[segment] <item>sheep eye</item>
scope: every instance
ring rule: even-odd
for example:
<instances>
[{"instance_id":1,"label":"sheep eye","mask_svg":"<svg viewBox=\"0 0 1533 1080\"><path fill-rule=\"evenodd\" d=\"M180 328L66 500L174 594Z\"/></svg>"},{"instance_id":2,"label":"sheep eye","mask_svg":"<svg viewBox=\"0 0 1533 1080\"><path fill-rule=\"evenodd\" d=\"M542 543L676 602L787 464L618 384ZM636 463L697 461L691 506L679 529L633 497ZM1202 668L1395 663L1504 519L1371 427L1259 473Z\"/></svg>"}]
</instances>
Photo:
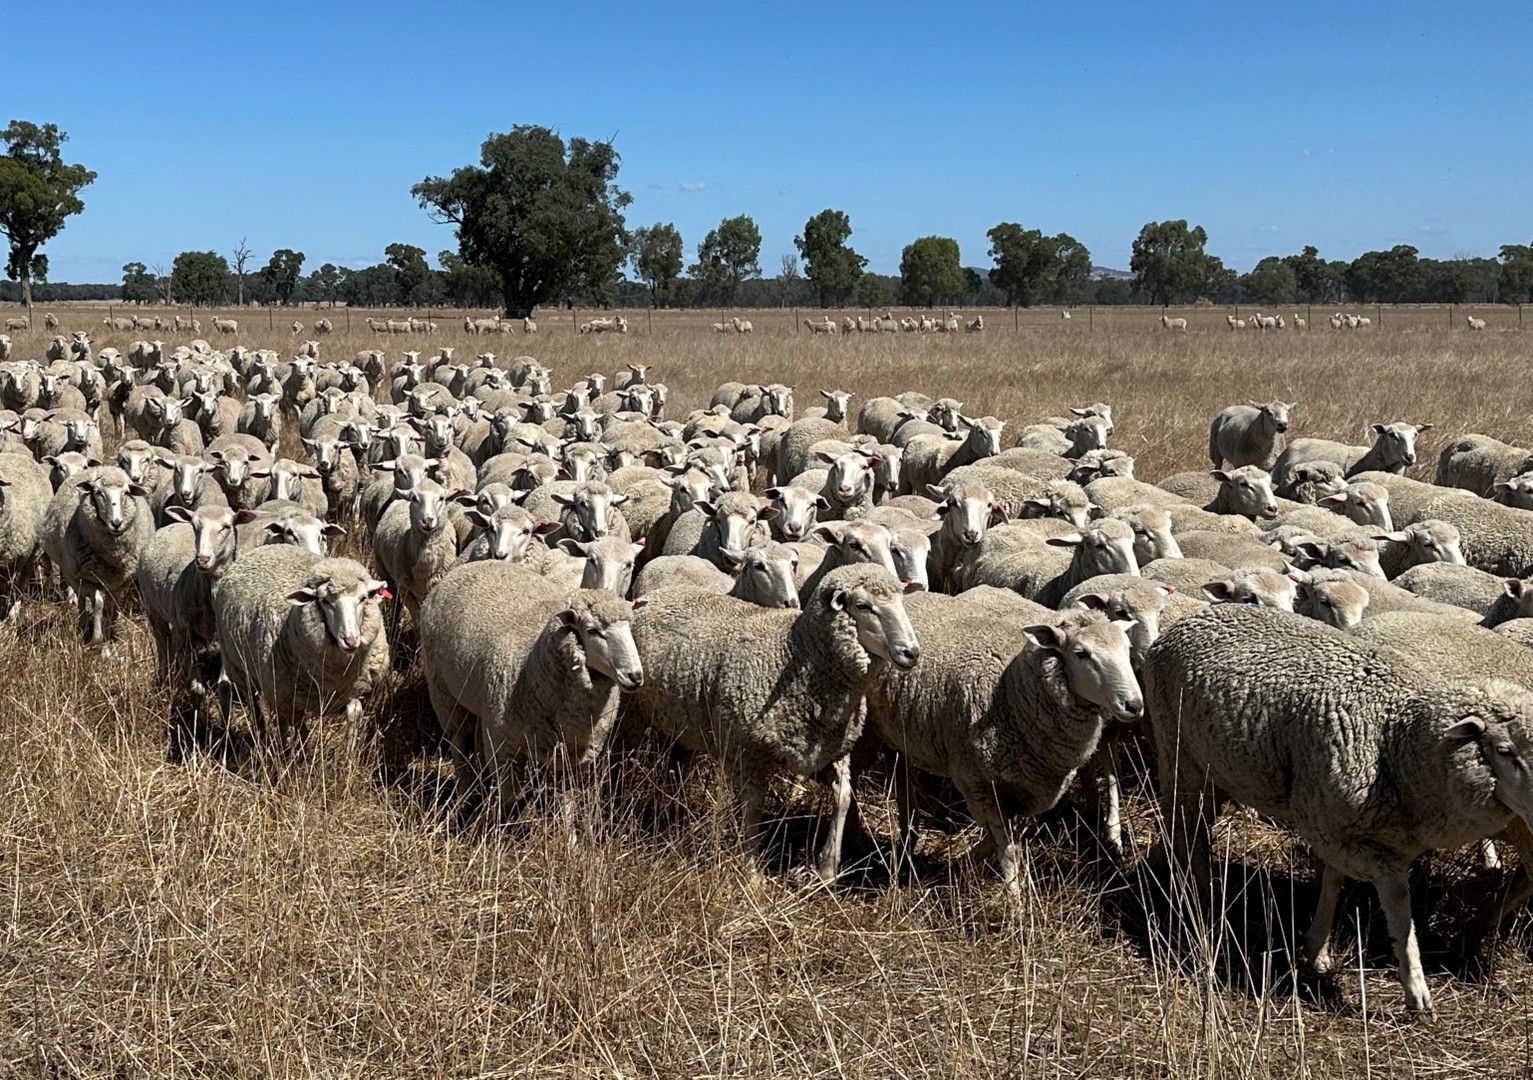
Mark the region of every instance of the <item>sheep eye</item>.
<instances>
[{"instance_id":1,"label":"sheep eye","mask_svg":"<svg viewBox=\"0 0 1533 1080\"><path fill-rule=\"evenodd\" d=\"M1090 655L1089 650L1083 647L1075 647L1072 651L1077 658L1084 659L1088 659Z\"/></svg>"}]
</instances>

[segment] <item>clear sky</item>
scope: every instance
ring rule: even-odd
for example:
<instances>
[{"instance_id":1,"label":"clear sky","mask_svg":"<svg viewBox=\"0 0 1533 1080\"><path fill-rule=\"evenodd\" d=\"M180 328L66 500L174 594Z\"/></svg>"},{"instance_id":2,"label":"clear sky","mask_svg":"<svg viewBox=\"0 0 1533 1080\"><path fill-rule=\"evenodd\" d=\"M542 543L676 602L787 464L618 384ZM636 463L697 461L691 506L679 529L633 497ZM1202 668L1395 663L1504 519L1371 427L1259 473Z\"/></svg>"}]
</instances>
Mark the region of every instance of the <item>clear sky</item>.
<instances>
[{"instance_id":1,"label":"clear sky","mask_svg":"<svg viewBox=\"0 0 1533 1080\"><path fill-rule=\"evenodd\" d=\"M407 194L412 182L476 159L481 139L518 123L542 123L569 135L616 139L632 225L674 221L692 250L721 217L749 212L763 230L762 270L771 276L807 217L828 206L846 210L871 269L896 273L901 247L919 235L955 236L966 265L987 265L985 230L1003 219L1076 236L1100 265L1126 267L1131 239L1148 219L1185 217L1209 230L1211 250L1239 269L1314 242L1329 259L1405 242L1431 257L1495 253L1501 243L1533 241L1533 2L1234 3L960 4L714 3L275 2L54 0L11 26L8 65L30 50L24 72L12 67L0 92L0 116L56 122L72 136L65 150L100 173L81 215L47 248L54 280L117 281L124 261L166 264L182 249L231 250L244 235L262 263L275 246L305 251L306 271L325 261L354 266L380 261L385 244L404 240L434 253L455 245L448 227L432 225Z\"/></svg>"}]
</instances>

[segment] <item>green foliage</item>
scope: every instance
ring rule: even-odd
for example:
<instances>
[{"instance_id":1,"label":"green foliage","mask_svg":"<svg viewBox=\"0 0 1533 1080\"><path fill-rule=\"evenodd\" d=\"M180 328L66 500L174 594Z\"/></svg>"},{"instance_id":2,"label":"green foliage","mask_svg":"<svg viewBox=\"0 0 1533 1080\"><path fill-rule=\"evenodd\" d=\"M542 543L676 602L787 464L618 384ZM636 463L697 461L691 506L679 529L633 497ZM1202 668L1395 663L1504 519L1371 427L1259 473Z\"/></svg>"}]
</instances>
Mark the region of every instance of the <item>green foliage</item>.
<instances>
[{"instance_id":1,"label":"green foliage","mask_svg":"<svg viewBox=\"0 0 1533 1080\"><path fill-rule=\"evenodd\" d=\"M988 253L997 264L989 273L990 282L1004 293L1007 305L1017 304L1026 307L1042 301L1069 304L1083 302L1092 295L1090 250L1065 232L1049 238L1036 229L1025 229L1017 223L1003 222L986 233L992 244Z\"/></svg>"},{"instance_id":2,"label":"green foliage","mask_svg":"<svg viewBox=\"0 0 1533 1080\"><path fill-rule=\"evenodd\" d=\"M299 277L304 258L304 253L288 249L278 249L273 254L267 264L260 272L260 276L272 298L285 305L290 302Z\"/></svg>"},{"instance_id":3,"label":"green foliage","mask_svg":"<svg viewBox=\"0 0 1533 1080\"><path fill-rule=\"evenodd\" d=\"M1312 245L1306 245L1300 254L1285 257L1283 261L1294 273L1298 301L1312 303L1325 303L1339 299L1343 280L1337 269L1337 264L1330 263L1319 257L1317 248Z\"/></svg>"},{"instance_id":4,"label":"green foliage","mask_svg":"<svg viewBox=\"0 0 1533 1080\"><path fill-rule=\"evenodd\" d=\"M1298 283L1296 271L1285 260L1275 256L1270 256L1259 261L1253 269L1241 279L1241 288L1246 300L1263 305L1287 305L1295 302L1298 291Z\"/></svg>"},{"instance_id":5,"label":"green foliage","mask_svg":"<svg viewBox=\"0 0 1533 1080\"><path fill-rule=\"evenodd\" d=\"M231 287L231 272L228 262L222 255L212 251L190 251L180 253L174 261L170 280L171 292L177 302L204 305L220 304L228 301Z\"/></svg>"},{"instance_id":6,"label":"green foliage","mask_svg":"<svg viewBox=\"0 0 1533 1080\"><path fill-rule=\"evenodd\" d=\"M513 316L527 316L537 304L563 300L583 288L602 287L616 278L628 241L621 211L632 199L615 185L620 160L611 145L574 137L568 143L546 127L520 124L509 132L489 137L481 146L480 164L460 167L448 177L429 177L412 187L411 193L436 221L455 225L460 254L468 265L492 267L499 276L507 313Z\"/></svg>"},{"instance_id":7,"label":"green foliage","mask_svg":"<svg viewBox=\"0 0 1533 1080\"><path fill-rule=\"evenodd\" d=\"M46 279L47 260L37 249L60 232L67 218L82 211L85 206L78 193L95 179L97 174L78 164L65 164L59 150L68 137L53 124L40 125L15 119L0 134L7 150L0 158L0 232L7 237L9 248L5 276L20 283L23 302L31 306L31 279Z\"/></svg>"},{"instance_id":8,"label":"green foliage","mask_svg":"<svg viewBox=\"0 0 1533 1080\"><path fill-rule=\"evenodd\" d=\"M498 277L491 267L470 266L456 253L445 250L438 253L438 261L442 268L441 281L444 292L449 301L462 307L487 307L499 305L500 287Z\"/></svg>"},{"instance_id":9,"label":"green foliage","mask_svg":"<svg viewBox=\"0 0 1533 1080\"><path fill-rule=\"evenodd\" d=\"M131 262L123 266L123 279L121 298L124 302L142 304L155 302L158 298L158 289L156 279L142 262Z\"/></svg>"},{"instance_id":10,"label":"green foliage","mask_svg":"<svg viewBox=\"0 0 1533 1080\"><path fill-rule=\"evenodd\" d=\"M1146 223L1133 243L1130 268L1135 274L1136 287L1158 305L1190 302L1206 292L1211 274L1215 268L1205 250L1208 235L1201 226L1190 227L1185 219Z\"/></svg>"},{"instance_id":11,"label":"green foliage","mask_svg":"<svg viewBox=\"0 0 1533 1080\"><path fill-rule=\"evenodd\" d=\"M306 287L307 299L317 302L328 302L332 307L338 299L346 271L329 262L323 264L308 277Z\"/></svg>"},{"instance_id":12,"label":"green foliage","mask_svg":"<svg viewBox=\"0 0 1533 1080\"><path fill-rule=\"evenodd\" d=\"M347 274L341 288L341 296L349 306L382 306L397 305L403 302L403 297L399 290L398 277L394 267L382 263L351 271Z\"/></svg>"},{"instance_id":13,"label":"green foliage","mask_svg":"<svg viewBox=\"0 0 1533 1080\"><path fill-rule=\"evenodd\" d=\"M806 277L815 288L822 306L843 305L852 293L868 261L857 253L846 243L852 232L848 216L843 211L827 209L807 220L803 233L795 238L795 244L804 262Z\"/></svg>"},{"instance_id":14,"label":"green foliage","mask_svg":"<svg viewBox=\"0 0 1533 1080\"><path fill-rule=\"evenodd\" d=\"M749 216L741 215L723 220L719 226L708 233L697 249L698 261L690 268L693 278L725 304L733 304L742 281L760 276L759 256L761 237L759 229Z\"/></svg>"},{"instance_id":15,"label":"green foliage","mask_svg":"<svg viewBox=\"0 0 1533 1080\"><path fill-rule=\"evenodd\" d=\"M870 273L862 273L858 279L854 292L857 306L873 309L885 308L894 303L899 291L901 279Z\"/></svg>"},{"instance_id":16,"label":"green foliage","mask_svg":"<svg viewBox=\"0 0 1533 1080\"><path fill-rule=\"evenodd\" d=\"M1502 246L1499 253L1501 261L1498 278L1499 299L1505 303L1522 303L1533 302L1533 244L1524 245L1515 244Z\"/></svg>"},{"instance_id":17,"label":"green foliage","mask_svg":"<svg viewBox=\"0 0 1533 1080\"><path fill-rule=\"evenodd\" d=\"M1387 251L1372 251L1364 253L1351 263L1344 276L1348 293L1353 300L1367 303L1388 302L1401 302L1416 296L1424 279L1415 246L1400 244Z\"/></svg>"},{"instance_id":18,"label":"green foliage","mask_svg":"<svg viewBox=\"0 0 1533 1080\"><path fill-rule=\"evenodd\" d=\"M395 272L399 295L408 302L420 303L415 294L431 278L431 272L426 260L424 248L402 243L390 243L385 249L385 261Z\"/></svg>"},{"instance_id":19,"label":"green foliage","mask_svg":"<svg viewBox=\"0 0 1533 1080\"><path fill-rule=\"evenodd\" d=\"M629 258L638 277L649 290L651 306L659 306L662 294L669 296L674 283L681 273L683 265L683 239L674 224L659 223L634 230L631 238Z\"/></svg>"},{"instance_id":20,"label":"green foliage","mask_svg":"<svg viewBox=\"0 0 1533 1080\"><path fill-rule=\"evenodd\" d=\"M903 249L900 267L901 281L899 295L903 303L931 307L941 303L951 303L964 294L967 284L960 262L960 251L956 240L947 237L929 236L917 239Z\"/></svg>"}]
</instances>

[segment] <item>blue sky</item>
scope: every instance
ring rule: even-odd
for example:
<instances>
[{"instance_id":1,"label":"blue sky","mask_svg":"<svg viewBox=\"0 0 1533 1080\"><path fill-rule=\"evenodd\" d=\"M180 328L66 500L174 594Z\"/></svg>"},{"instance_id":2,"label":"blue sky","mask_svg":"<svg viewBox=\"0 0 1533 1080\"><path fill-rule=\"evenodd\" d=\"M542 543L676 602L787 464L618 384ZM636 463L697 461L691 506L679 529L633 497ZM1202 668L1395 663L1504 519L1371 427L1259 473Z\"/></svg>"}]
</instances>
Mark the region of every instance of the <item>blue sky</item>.
<instances>
[{"instance_id":1,"label":"blue sky","mask_svg":"<svg viewBox=\"0 0 1533 1080\"><path fill-rule=\"evenodd\" d=\"M413 181L476 159L481 139L518 123L543 123L567 134L617 140L632 225L674 221L689 249L722 217L749 212L763 229L762 270L771 275L807 217L828 206L846 210L872 270L896 272L902 246L921 234L955 236L966 265L987 265L985 231L1002 219L1077 236L1101 265L1126 267L1132 238L1147 220L1183 216L1208 229L1211 249L1237 268L1314 243L1331 259L1404 242L1433 257L1495 253L1499 244L1533 240L1533 2L1221 4L1158 3L1038 4L671 4L435 2L159 3L52 2L29 30L67 42L25 75L6 79L0 116L55 122L70 133L70 156L99 171L82 214L48 248L54 280L117 280L126 260L166 264L184 248L231 250L243 235L262 261L275 246L304 250L309 263L369 264L393 241L415 242L433 253L454 246L449 228L432 225L407 194Z\"/></svg>"}]
</instances>

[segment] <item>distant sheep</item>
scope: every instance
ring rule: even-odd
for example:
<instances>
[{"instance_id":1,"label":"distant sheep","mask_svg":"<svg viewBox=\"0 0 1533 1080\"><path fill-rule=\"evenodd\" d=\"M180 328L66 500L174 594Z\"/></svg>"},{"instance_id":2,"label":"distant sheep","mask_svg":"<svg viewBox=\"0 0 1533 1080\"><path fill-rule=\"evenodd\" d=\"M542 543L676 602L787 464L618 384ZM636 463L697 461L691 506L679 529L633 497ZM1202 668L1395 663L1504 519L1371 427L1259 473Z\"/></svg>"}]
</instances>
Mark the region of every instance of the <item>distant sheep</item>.
<instances>
[{"instance_id":1,"label":"distant sheep","mask_svg":"<svg viewBox=\"0 0 1533 1080\"><path fill-rule=\"evenodd\" d=\"M1187 319L1180 317L1171 317L1163 314L1159 319L1164 330L1185 332L1187 329Z\"/></svg>"}]
</instances>

